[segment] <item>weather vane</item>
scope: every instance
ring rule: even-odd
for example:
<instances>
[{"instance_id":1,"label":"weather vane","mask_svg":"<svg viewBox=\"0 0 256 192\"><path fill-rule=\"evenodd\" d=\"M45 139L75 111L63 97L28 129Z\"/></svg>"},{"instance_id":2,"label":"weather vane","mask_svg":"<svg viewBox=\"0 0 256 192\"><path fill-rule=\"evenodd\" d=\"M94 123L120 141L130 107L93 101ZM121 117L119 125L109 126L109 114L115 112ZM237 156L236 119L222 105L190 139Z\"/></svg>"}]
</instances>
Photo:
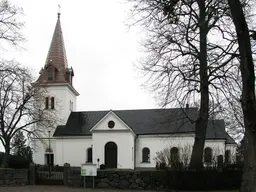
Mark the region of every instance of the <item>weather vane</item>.
<instances>
[{"instance_id":1,"label":"weather vane","mask_svg":"<svg viewBox=\"0 0 256 192\"><path fill-rule=\"evenodd\" d=\"M60 14L60 8L61 8L60 4L58 4L58 11Z\"/></svg>"}]
</instances>

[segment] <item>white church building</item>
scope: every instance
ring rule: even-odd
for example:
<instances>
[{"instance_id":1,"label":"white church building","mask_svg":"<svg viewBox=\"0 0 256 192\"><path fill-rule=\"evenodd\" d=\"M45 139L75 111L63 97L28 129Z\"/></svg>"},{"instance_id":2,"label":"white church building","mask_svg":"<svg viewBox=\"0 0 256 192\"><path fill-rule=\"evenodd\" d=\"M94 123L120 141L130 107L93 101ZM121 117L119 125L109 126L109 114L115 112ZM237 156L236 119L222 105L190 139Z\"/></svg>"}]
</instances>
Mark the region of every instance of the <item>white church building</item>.
<instances>
[{"instance_id":1,"label":"white church building","mask_svg":"<svg viewBox=\"0 0 256 192\"><path fill-rule=\"evenodd\" d=\"M53 130L45 128L45 133L39 138L34 140L34 153L33 155L35 164L47 164L62 165L69 162L73 166L79 166L83 163L93 163L99 165L103 164L108 168L128 169L145 168L151 168L156 166L155 158L158 152L166 149L170 150L171 159L182 161L183 157L191 155L195 134L195 124L192 120L196 118L199 109L190 107L182 108L156 109L119 110L99 111L76 111L76 99L79 94L73 84L74 70L68 65L64 43L60 20L60 13L58 17L45 65L40 72L37 83L47 88L49 96L45 98L45 110L55 110L56 114L56 125ZM232 162L232 154L235 154L237 143L229 136L225 130L224 120L210 120L207 129L205 147L205 154L204 161L210 163L217 160L217 156L221 155Z\"/></svg>"}]
</instances>

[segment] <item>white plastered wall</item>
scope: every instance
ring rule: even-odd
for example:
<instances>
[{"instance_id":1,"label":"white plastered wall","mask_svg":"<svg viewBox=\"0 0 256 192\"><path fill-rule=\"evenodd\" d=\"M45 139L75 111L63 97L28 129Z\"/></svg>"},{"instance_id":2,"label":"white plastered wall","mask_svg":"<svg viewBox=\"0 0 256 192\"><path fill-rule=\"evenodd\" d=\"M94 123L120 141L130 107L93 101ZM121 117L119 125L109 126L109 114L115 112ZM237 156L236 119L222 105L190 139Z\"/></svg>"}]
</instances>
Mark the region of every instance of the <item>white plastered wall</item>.
<instances>
[{"instance_id":1,"label":"white plastered wall","mask_svg":"<svg viewBox=\"0 0 256 192\"><path fill-rule=\"evenodd\" d=\"M47 88L47 95L49 95L49 97L54 97L56 102L55 107L56 114L58 114L61 122L59 123L58 121L58 125L65 125L69 116L71 112L70 107L70 101L74 102L73 103L73 111L77 110L76 109L76 97L72 91L66 86L65 86L52 85Z\"/></svg>"},{"instance_id":2,"label":"white plastered wall","mask_svg":"<svg viewBox=\"0 0 256 192\"><path fill-rule=\"evenodd\" d=\"M90 136L80 136L78 137L72 137L58 138L56 141L56 148L57 152L55 156L56 156L56 164L60 165L64 165L64 163L68 163L72 166L81 166L81 164L86 162L87 156L87 149L91 147L92 147L92 137Z\"/></svg>"},{"instance_id":3,"label":"white plastered wall","mask_svg":"<svg viewBox=\"0 0 256 192\"><path fill-rule=\"evenodd\" d=\"M134 167L134 134L132 130L118 117L112 112L110 112L92 129L93 149L93 162L97 162L97 159L100 159L99 164L105 164L105 145L109 142L114 142L117 146L117 168L124 169L133 169ZM115 125L112 129L108 127L108 122L110 121L114 121Z\"/></svg>"},{"instance_id":4,"label":"white plastered wall","mask_svg":"<svg viewBox=\"0 0 256 192\"><path fill-rule=\"evenodd\" d=\"M93 162L97 162L97 159L100 159L99 164L105 164L105 146L108 142L112 142L116 143L117 147L117 168L122 169L133 169L134 167L134 156L133 152L134 144L134 137L132 133L128 131L124 132L107 131L105 132L93 132Z\"/></svg>"},{"instance_id":5,"label":"white plastered wall","mask_svg":"<svg viewBox=\"0 0 256 192\"><path fill-rule=\"evenodd\" d=\"M136 167L155 167L156 165L154 158L156 155L156 153L166 148L177 147L179 150L180 158L182 155L183 151L189 155L189 157L192 151L191 145L192 146L193 146L194 140L194 134L180 134L175 135L143 135L139 136L136 140ZM142 162L142 151L144 147L148 147L150 150L150 162L146 163Z\"/></svg>"},{"instance_id":6,"label":"white plastered wall","mask_svg":"<svg viewBox=\"0 0 256 192\"><path fill-rule=\"evenodd\" d=\"M156 153L166 148L172 149L171 148L176 146L179 150L179 156L181 161L184 161L187 156L189 157L187 163L189 163L192 151L192 147L194 143L194 134L177 134L175 135L149 135L139 136L136 141L136 167L140 168L143 167L155 167L156 163L154 160L155 156L156 158ZM219 155L223 155L224 157L225 151L225 140L206 140L205 143L205 147L209 147L212 148L213 153L213 157L217 162L217 156ZM147 163L142 162L142 151L144 147L148 147L150 150L150 162L145 162Z\"/></svg>"},{"instance_id":7,"label":"white plastered wall","mask_svg":"<svg viewBox=\"0 0 256 192\"><path fill-rule=\"evenodd\" d=\"M44 165L42 164L46 164L46 160L45 156L46 152L46 149L49 145L49 139L35 139L32 141L33 155L33 159L34 163ZM56 146L56 141L55 139L51 139L50 141L51 149L53 150L54 158L54 164L56 164L56 153L57 155Z\"/></svg>"},{"instance_id":8,"label":"white plastered wall","mask_svg":"<svg viewBox=\"0 0 256 192\"><path fill-rule=\"evenodd\" d=\"M36 144L36 149L33 150L33 158L35 163L38 164L45 164L45 152L46 144L44 143L47 143L47 147L49 145L47 141L42 143L42 141L48 140L49 136L48 130L49 132L50 130L50 137L52 138L53 135L57 126L60 125L65 125L69 116L71 112L70 107L70 101L74 102L73 103L73 111L77 110L76 109L76 95L69 89L67 85L48 85L45 97L46 96L55 98L55 105L53 110L54 110L52 114L54 114L56 120L53 126L54 127L39 127L38 125L38 129L40 129L40 139L34 139L34 143ZM54 139L51 139L51 144L51 148L56 147ZM42 98L42 102L43 102L42 106L44 109L45 105L45 98ZM54 160L57 156L56 152L59 150L53 150L54 156ZM53 162L56 164L59 160ZM49 99L49 108L50 108L50 101ZM49 111L52 110L52 109L48 109Z\"/></svg>"}]
</instances>

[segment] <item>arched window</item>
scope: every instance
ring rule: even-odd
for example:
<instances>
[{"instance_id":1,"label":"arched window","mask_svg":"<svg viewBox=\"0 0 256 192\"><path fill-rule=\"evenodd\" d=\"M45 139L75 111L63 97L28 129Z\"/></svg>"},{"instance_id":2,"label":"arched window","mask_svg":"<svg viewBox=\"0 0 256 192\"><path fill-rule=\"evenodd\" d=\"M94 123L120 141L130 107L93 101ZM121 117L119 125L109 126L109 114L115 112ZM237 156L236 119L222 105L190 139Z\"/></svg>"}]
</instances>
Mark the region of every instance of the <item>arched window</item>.
<instances>
[{"instance_id":1,"label":"arched window","mask_svg":"<svg viewBox=\"0 0 256 192\"><path fill-rule=\"evenodd\" d=\"M230 150L226 150L225 153L225 164L229 164L231 161L231 154Z\"/></svg>"},{"instance_id":2,"label":"arched window","mask_svg":"<svg viewBox=\"0 0 256 192\"><path fill-rule=\"evenodd\" d=\"M223 155L218 155L217 158L217 166L219 167L223 167L223 158L224 160Z\"/></svg>"},{"instance_id":3,"label":"arched window","mask_svg":"<svg viewBox=\"0 0 256 192\"><path fill-rule=\"evenodd\" d=\"M172 147L170 152L171 154L171 162L175 163L178 162L179 162L179 151L177 147Z\"/></svg>"},{"instance_id":4,"label":"arched window","mask_svg":"<svg viewBox=\"0 0 256 192\"><path fill-rule=\"evenodd\" d=\"M55 106L54 101L54 97L51 97L51 109L54 109Z\"/></svg>"},{"instance_id":5,"label":"arched window","mask_svg":"<svg viewBox=\"0 0 256 192\"><path fill-rule=\"evenodd\" d=\"M87 149L87 163L92 163L92 148L91 147Z\"/></svg>"},{"instance_id":6,"label":"arched window","mask_svg":"<svg viewBox=\"0 0 256 192\"><path fill-rule=\"evenodd\" d=\"M204 162L209 163L213 162L212 161L212 149L210 147L206 147L204 150Z\"/></svg>"},{"instance_id":7,"label":"arched window","mask_svg":"<svg viewBox=\"0 0 256 192\"><path fill-rule=\"evenodd\" d=\"M142 154L142 162L150 162L150 152L149 148L145 147L144 149L143 147Z\"/></svg>"},{"instance_id":8,"label":"arched window","mask_svg":"<svg viewBox=\"0 0 256 192\"><path fill-rule=\"evenodd\" d=\"M49 97L46 97L45 100L45 109L48 109L49 107Z\"/></svg>"}]
</instances>

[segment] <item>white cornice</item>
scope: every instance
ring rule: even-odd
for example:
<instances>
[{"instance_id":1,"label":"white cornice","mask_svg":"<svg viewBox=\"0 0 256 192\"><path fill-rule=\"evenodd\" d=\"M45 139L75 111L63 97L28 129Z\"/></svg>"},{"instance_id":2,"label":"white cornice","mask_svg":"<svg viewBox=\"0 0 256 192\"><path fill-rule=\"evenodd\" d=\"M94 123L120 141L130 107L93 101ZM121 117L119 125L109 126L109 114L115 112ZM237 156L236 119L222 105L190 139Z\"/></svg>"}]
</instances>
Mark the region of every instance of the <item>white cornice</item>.
<instances>
[{"instance_id":1,"label":"white cornice","mask_svg":"<svg viewBox=\"0 0 256 192\"><path fill-rule=\"evenodd\" d=\"M37 85L46 86L66 86L77 96L81 95L76 91L74 87L73 87L68 83L40 83Z\"/></svg>"}]
</instances>

